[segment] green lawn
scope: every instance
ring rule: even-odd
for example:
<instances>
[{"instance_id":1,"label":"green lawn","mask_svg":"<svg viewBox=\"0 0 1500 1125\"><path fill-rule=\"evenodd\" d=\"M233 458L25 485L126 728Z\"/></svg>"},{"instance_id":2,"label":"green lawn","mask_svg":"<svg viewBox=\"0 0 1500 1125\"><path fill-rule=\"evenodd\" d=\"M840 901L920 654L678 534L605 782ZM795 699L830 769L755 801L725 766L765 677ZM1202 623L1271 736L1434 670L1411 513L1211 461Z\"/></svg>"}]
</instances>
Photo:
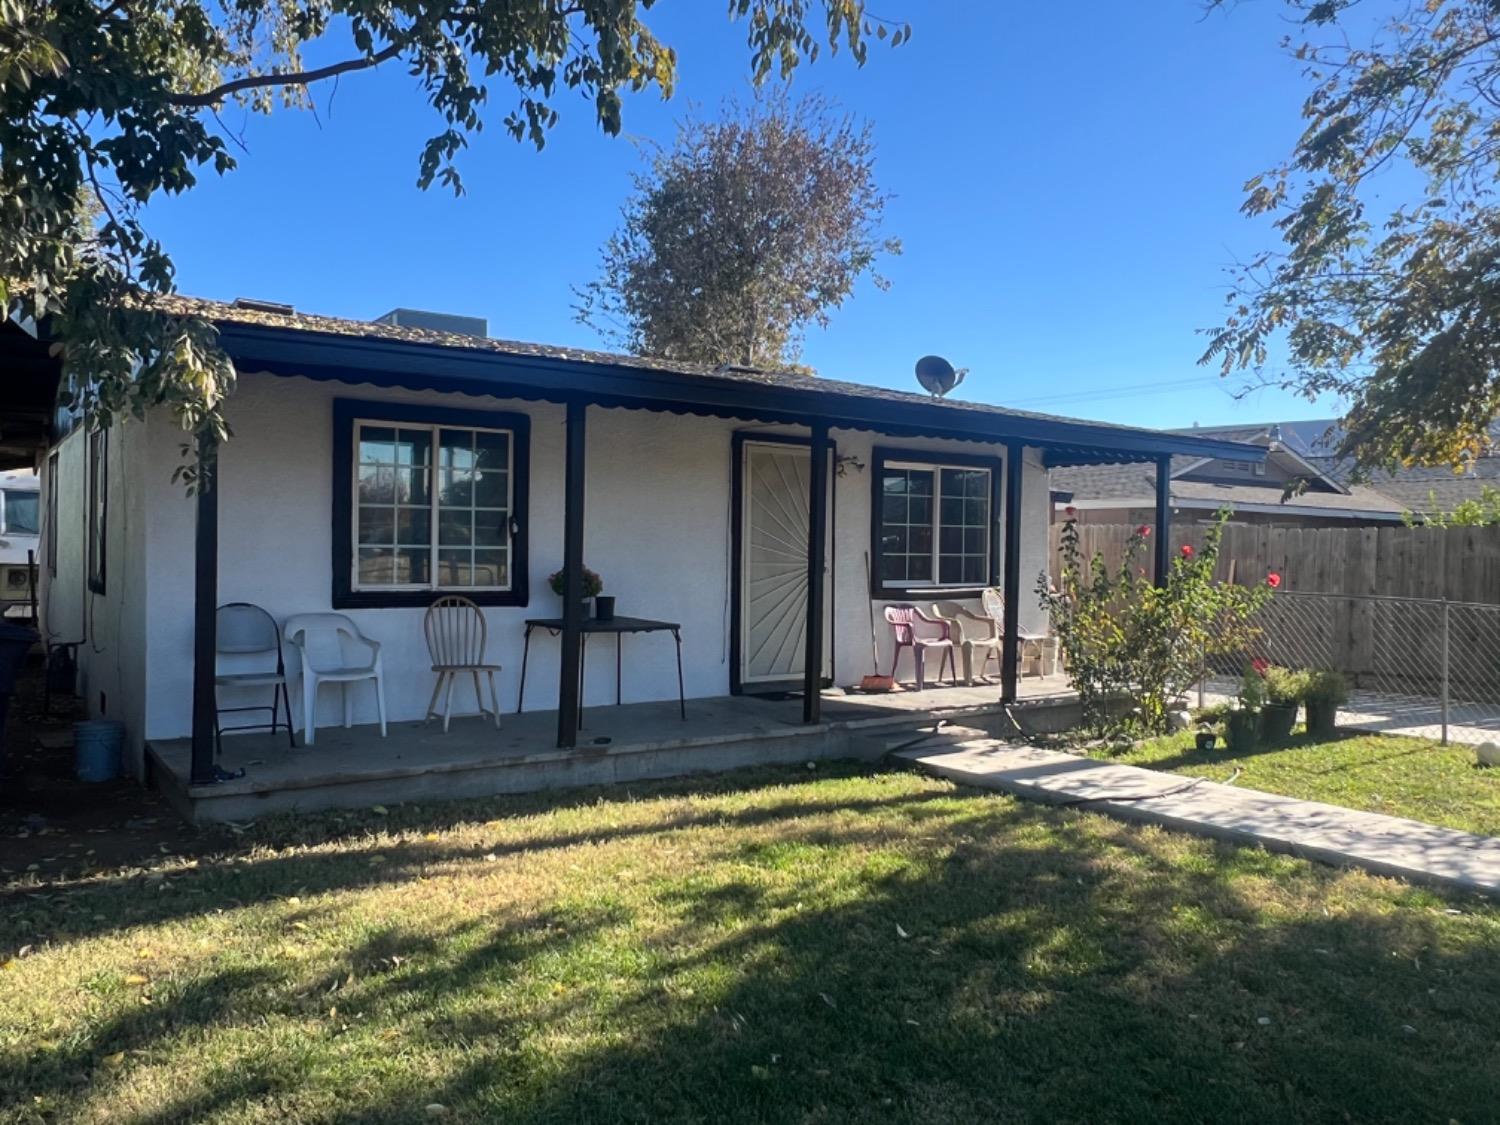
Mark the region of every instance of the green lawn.
<instances>
[{"instance_id":1,"label":"green lawn","mask_svg":"<svg viewBox=\"0 0 1500 1125\"><path fill-rule=\"evenodd\" d=\"M120 871L106 865L47 886L13 882L0 893L0 1120L151 1122L591 1122L1344 1121L1493 1121L1500 1087L1500 909L1484 902L1066 810L1040 808L909 774L837 767L746 773L712 781L319 818L227 836L221 856Z\"/></svg>"},{"instance_id":2,"label":"green lawn","mask_svg":"<svg viewBox=\"0 0 1500 1125\"><path fill-rule=\"evenodd\" d=\"M1438 743L1424 739L1352 732L1323 742L1300 734L1284 747L1264 747L1242 754L1222 750L1197 752L1191 732L1141 743L1131 751L1110 757L1114 761L1224 781L1239 769L1236 785L1418 820L1486 835L1500 835L1500 769L1477 768L1473 747Z\"/></svg>"}]
</instances>

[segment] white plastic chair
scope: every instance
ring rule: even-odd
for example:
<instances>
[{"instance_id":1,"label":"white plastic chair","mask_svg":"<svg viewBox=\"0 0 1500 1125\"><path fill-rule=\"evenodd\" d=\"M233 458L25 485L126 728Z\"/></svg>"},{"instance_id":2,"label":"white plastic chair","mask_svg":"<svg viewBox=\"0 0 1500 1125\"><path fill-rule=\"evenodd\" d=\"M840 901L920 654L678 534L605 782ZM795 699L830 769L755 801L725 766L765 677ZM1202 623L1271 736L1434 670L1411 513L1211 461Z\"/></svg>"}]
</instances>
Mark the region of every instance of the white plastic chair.
<instances>
[{"instance_id":1,"label":"white plastic chair","mask_svg":"<svg viewBox=\"0 0 1500 1125\"><path fill-rule=\"evenodd\" d=\"M294 615L285 624L286 639L299 653L301 666L305 737L306 746L314 745L318 688L324 683L342 684L343 725L346 729L352 725L352 713L348 690L348 684L369 679L374 680L381 735L386 736L386 716L380 647L379 643L363 636L349 617L334 612Z\"/></svg>"},{"instance_id":2,"label":"white plastic chair","mask_svg":"<svg viewBox=\"0 0 1500 1125\"><path fill-rule=\"evenodd\" d=\"M1019 674L1025 676L1029 667L1039 678L1057 673L1059 665L1059 641L1051 635L1020 631L1019 636ZM1002 592L992 586L982 591L981 599L985 614L993 621L996 639L1003 637L1004 625L1004 600Z\"/></svg>"},{"instance_id":3,"label":"white plastic chair","mask_svg":"<svg viewBox=\"0 0 1500 1125\"><path fill-rule=\"evenodd\" d=\"M974 685L976 675L983 680L991 658L999 660L1003 641L1000 629L991 617L978 615L956 601L943 601L932 604L932 615L950 624L950 635L959 646L962 654L965 683ZM977 671L975 665L975 655L980 654Z\"/></svg>"},{"instance_id":4,"label":"white plastic chair","mask_svg":"<svg viewBox=\"0 0 1500 1125\"><path fill-rule=\"evenodd\" d=\"M438 598L428 609L424 619L424 629L436 680L424 723L435 717L439 695L443 694L443 731L448 732L451 713L453 682L459 673L466 672L471 675L480 716L492 718L497 730L501 722L494 677L501 665L485 663L487 628L483 613L471 599L455 595ZM487 678L490 694L490 706L486 709L480 678L482 672Z\"/></svg>"}]
</instances>

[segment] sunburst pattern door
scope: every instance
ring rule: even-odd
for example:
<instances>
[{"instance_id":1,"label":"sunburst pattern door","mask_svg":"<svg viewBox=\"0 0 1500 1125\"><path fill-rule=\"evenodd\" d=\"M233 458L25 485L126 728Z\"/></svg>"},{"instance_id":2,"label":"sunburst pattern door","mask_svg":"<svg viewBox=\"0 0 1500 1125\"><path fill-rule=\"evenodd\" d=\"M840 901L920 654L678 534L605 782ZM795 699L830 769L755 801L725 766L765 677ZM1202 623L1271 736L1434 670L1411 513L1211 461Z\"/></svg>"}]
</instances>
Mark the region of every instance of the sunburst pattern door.
<instances>
[{"instance_id":1,"label":"sunburst pattern door","mask_svg":"<svg viewBox=\"0 0 1500 1125\"><path fill-rule=\"evenodd\" d=\"M800 680L804 672L806 635L808 506L810 463L808 447L784 443L746 442L743 446L743 526L742 531L741 682L748 685ZM831 668L831 599L825 595L825 675Z\"/></svg>"}]
</instances>

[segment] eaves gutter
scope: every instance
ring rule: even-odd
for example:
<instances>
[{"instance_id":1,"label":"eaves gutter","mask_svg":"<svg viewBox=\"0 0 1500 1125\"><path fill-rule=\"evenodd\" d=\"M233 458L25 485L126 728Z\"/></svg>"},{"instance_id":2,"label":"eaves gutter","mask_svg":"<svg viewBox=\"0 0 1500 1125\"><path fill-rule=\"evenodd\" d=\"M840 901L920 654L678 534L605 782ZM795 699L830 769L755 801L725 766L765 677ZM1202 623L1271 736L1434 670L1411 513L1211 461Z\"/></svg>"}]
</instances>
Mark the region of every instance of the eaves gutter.
<instances>
[{"instance_id":1,"label":"eaves gutter","mask_svg":"<svg viewBox=\"0 0 1500 1125\"><path fill-rule=\"evenodd\" d=\"M819 419L839 427L1107 452L1143 460L1182 453L1251 462L1264 460L1264 449L1239 443L984 410L966 410L963 406L865 396L818 388L815 376L805 388L678 373L632 365L435 346L403 341L219 322L220 343L242 370L343 381L559 402L580 399L601 405L749 418L763 421L801 423Z\"/></svg>"}]
</instances>

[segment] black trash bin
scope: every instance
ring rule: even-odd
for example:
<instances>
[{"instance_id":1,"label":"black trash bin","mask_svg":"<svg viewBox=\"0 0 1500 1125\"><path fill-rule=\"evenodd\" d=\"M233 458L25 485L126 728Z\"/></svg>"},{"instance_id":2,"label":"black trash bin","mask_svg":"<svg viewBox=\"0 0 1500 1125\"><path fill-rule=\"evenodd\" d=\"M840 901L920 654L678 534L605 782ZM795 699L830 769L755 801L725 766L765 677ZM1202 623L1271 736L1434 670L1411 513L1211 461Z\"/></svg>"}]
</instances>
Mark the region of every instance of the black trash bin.
<instances>
[{"instance_id":1,"label":"black trash bin","mask_svg":"<svg viewBox=\"0 0 1500 1125\"><path fill-rule=\"evenodd\" d=\"M0 621L0 775L4 772L6 757L6 744L5 725L17 675L30 649L39 639L38 634L31 630Z\"/></svg>"}]
</instances>

